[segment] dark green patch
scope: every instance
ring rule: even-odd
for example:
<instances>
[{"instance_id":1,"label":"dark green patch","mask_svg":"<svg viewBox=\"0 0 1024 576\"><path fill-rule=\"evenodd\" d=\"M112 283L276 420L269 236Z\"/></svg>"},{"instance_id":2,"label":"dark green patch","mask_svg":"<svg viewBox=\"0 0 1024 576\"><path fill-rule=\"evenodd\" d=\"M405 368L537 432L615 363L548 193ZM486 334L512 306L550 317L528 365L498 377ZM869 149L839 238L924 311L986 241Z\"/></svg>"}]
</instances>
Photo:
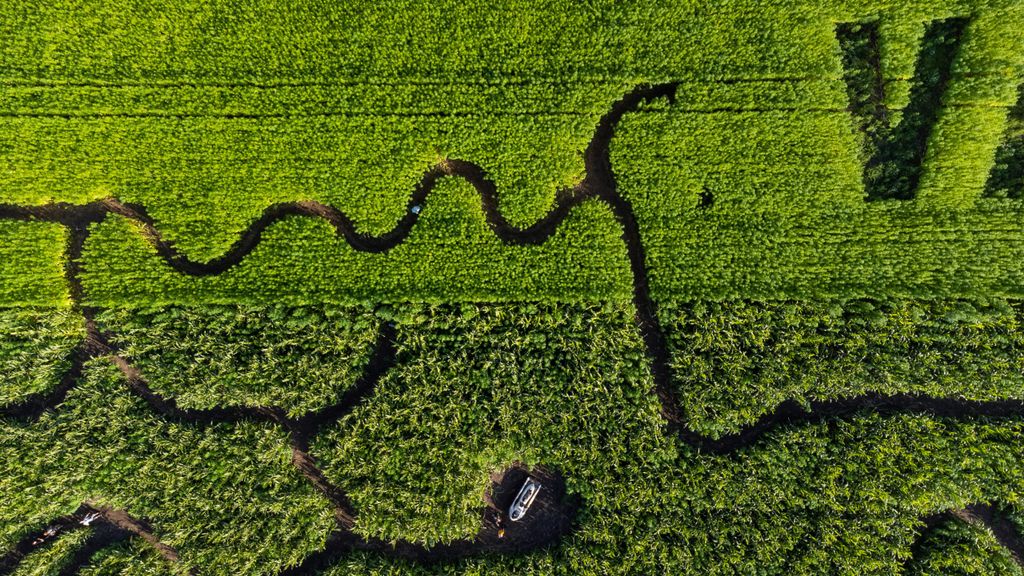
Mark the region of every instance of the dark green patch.
<instances>
[{"instance_id":1,"label":"dark green patch","mask_svg":"<svg viewBox=\"0 0 1024 576\"><path fill-rule=\"evenodd\" d=\"M376 342L379 321L367 307L282 307L211 306L202 308L179 307L149 310L107 310L99 316L101 330L111 333L111 339L157 391L176 398L180 406L190 408L208 408L230 405L282 407L293 417L335 403L338 397L358 379Z\"/></svg>"},{"instance_id":2,"label":"dark green patch","mask_svg":"<svg viewBox=\"0 0 1024 576\"><path fill-rule=\"evenodd\" d=\"M1009 114L1008 125L1003 142L997 150L995 163L984 193L986 197L1018 199L1024 194L1024 84L1022 84L1020 96L1016 105Z\"/></svg>"},{"instance_id":3,"label":"dark green patch","mask_svg":"<svg viewBox=\"0 0 1024 576\"><path fill-rule=\"evenodd\" d=\"M902 112L901 121L893 123L885 99L885 80L883 74L878 22L839 25L837 32L843 54L843 62L850 101L850 108L859 129L864 135L863 153L866 160L864 182L868 200L908 200L913 198L917 189L930 134L940 114L943 96L952 74L954 64L968 20L961 17L932 21L926 29L912 84L909 104Z\"/></svg>"}]
</instances>

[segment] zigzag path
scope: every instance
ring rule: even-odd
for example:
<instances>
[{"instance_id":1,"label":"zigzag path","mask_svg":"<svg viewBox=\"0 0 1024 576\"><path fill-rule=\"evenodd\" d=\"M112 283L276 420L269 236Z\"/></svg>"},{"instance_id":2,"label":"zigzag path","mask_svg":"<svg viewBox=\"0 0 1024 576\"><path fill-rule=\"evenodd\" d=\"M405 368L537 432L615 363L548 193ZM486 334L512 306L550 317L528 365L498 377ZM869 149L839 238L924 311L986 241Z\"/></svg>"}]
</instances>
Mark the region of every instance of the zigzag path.
<instances>
[{"instance_id":1,"label":"zigzag path","mask_svg":"<svg viewBox=\"0 0 1024 576\"><path fill-rule=\"evenodd\" d=\"M624 115L657 98L674 99L678 82L639 86L624 96L601 118L584 153L585 178L573 188L560 190L549 213L528 228L515 228L498 211L496 186L478 164L451 158L427 171L414 189L405 215L391 231L377 237L357 232L350 217L335 208L311 200L270 205L225 254L209 262L192 261L163 236L144 208L111 198L82 205L60 203L37 206L0 205L0 219L55 222L70 230L64 272L74 306L84 317L88 337L74 350L72 367L53 390L0 409L1 417L30 420L59 405L81 377L86 361L105 356L121 370L131 391L165 417L199 425L255 419L280 425L290 433L295 468L333 504L338 527L323 550L306 558L302 564L284 574L312 574L357 549L424 562L434 562L485 553L522 553L556 543L571 530L579 501L564 494L564 486L558 474L542 468L530 471L557 489L543 491L538 513L504 538L497 537L503 507L493 501L484 509L482 527L476 538L430 548L410 542L388 543L355 534L356 514L346 494L323 475L309 451L309 441L318 430L344 416L372 392L383 374L395 363L394 325L382 324L370 361L357 383L332 405L298 418L288 418L282 408L233 406L202 410L185 409L151 389L142 374L121 356L95 324L96 310L84 305L79 261L91 226L112 213L133 220L143 228L143 235L167 264L180 273L195 276L217 275L242 261L259 243L265 229L282 218L299 216L325 219L356 251L382 253L394 248L408 238L421 213L411 208L424 203L442 177L459 177L472 184L480 196L481 208L492 231L505 243L516 245L545 243L576 206L591 199L608 205L621 228L632 275L635 319L642 335L662 413L679 439L699 451L725 455L752 445L765 434L781 426L849 416L858 412L921 413L952 419L1003 419L1024 417L1024 401L1010 400L984 402L922 396L867 394L846 399L812 402L809 410L789 401L733 435L717 438L689 429L671 380L669 352L650 292L643 242L632 206L618 191L608 150L616 126ZM953 513L986 524L1021 563L1024 538L986 502ZM97 542L108 545L124 534L109 529ZM500 480L491 490L497 494L508 490ZM17 550L4 558L17 558Z\"/></svg>"}]
</instances>

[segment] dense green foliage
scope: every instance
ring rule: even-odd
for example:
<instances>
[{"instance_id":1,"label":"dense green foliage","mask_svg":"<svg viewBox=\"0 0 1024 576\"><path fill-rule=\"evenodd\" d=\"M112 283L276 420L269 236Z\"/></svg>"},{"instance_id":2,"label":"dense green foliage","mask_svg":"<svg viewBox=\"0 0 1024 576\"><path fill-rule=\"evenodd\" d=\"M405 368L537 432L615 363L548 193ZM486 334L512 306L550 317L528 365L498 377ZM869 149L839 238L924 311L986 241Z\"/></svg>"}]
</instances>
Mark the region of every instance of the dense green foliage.
<instances>
[{"instance_id":1,"label":"dense green foliage","mask_svg":"<svg viewBox=\"0 0 1024 576\"><path fill-rule=\"evenodd\" d=\"M308 303L403 302L415 294L417 300L440 302L452 299L462 300L561 299L592 301L605 298L625 300L630 293L630 276L620 232L607 207L593 202L577 209L549 240L541 245L510 247L497 238L488 226L479 207L479 197L473 187L462 181L443 179L408 240L385 254L355 253L330 225L320 219L292 218L268 228L256 249L242 263L217 276L193 277L176 272L158 259L131 222L113 217L98 226L90 239L83 278L88 300L93 304L114 307L202 301L259 303L264 302ZM101 254L116 255L115 259L96 258Z\"/></svg>"},{"instance_id":2,"label":"dense green foliage","mask_svg":"<svg viewBox=\"0 0 1024 576\"><path fill-rule=\"evenodd\" d=\"M995 165L986 190L987 195L991 197L1017 199L1024 195L1024 83L1022 83L1020 96L1017 104L1010 113L1007 129L1003 143L997 151Z\"/></svg>"},{"instance_id":3,"label":"dense green foliage","mask_svg":"<svg viewBox=\"0 0 1024 576\"><path fill-rule=\"evenodd\" d=\"M864 134L865 192L870 200L898 199L908 200L913 198L920 180L922 164L931 130L937 119L967 23L962 17L931 22L922 37L918 60L905 108L899 111L898 121L891 120L885 95L886 82L882 68L878 23L843 25L838 30L851 107L860 131Z\"/></svg>"},{"instance_id":4,"label":"dense green foliage","mask_svg":"<svg viewBox=\"0 0 1024 576\"><path fill-rule=\"evenodd\" d=\"M12 4L0 12L2 28L21 30L24 40L3 45L4 81L14 84L42 78L53 83L137 84L144 83L281 85L312 79L380 83L400 79L444 84L486 80L561 79L573 81L644 75L719 76L761 72L775 77L832 70L832 47L827 41L827 23L864 20L882 14L908 23L953 14L998 15L1020 7L1014 0L917 0L895 4L871 0L783 0L764 4L745 0L725 0L709 5L697 2L623 3L612 0L589 0L582 4L566 0L510 0L494 6L450 1L388 0L367 4L343 2L328 5L312 0L264 0L212 5L196 1L144 0L131 11L115 0L105 0L85 6L62 2L28 8Z\"/></svg>"},{"instance_id":5,"label":"dense green foliage","mask_svg":"<svg viewBox=\"0 0 1024 576\"><path fill-rule=\"evenodd\" d=\"M984 528L957 520L945 522L921 544L921 554L910 563L905 573L914 576L1022 576L1024 570L1015 563L1005 548L999 545L991 533Z\"/></svg>"},{"instance_id":6,"label":"dense green foliage","mask_svg":"<svg viewBox=\"0 0 1024 576\"><path fill-rule=\"evenodd\" d=\"M899 570L915 542L921 516L978 501L996 500L1019 507L1024 497L1024 427L1019 423L958 423L914 416L888 417L865 415L841 421L776 430L753 446L727 457L700 455L666 434L629 308L624 306L466 305L379 310L380 316L398 321L400 364L366 403L316 440L313 450L332 480L353 494L361 532L436 540L468 533L490 471L514 461L541 462L564 471L570 491L585 498L579 528L559 548L525 557L492 557L424 568L355 553L330 574L728 574L754 571L793 574L891 574ZM242 424L199 427L165 421L127 391L121 376L104 361L90 365L88 381L56 412L31 425L0 424L0 490L10 497L0 512L0 544L7 544L22 531L75 508L83 498L97 499L151 519L157 534L207 575L269 573L317 548L331 528L330 506L290 467L287 437L271 425ZM102 554L90 574L166 573L166 562L138 543ZM963 559L964 567L980 562L975 555Z\"/></svg>"},{"instance_id":7,"label":"dense green foliage","mask_svg":"<svg viewBox=\"0 0 1024 576\"><path fill-rule=\"evenodd\" d=\"M31 223L0 220L0 305L39 306L66 306L68 297L63 277L65 231L60 225L45 223Z\"/></svg>"},{"instance_id":8,"label":"dense green foliage","mask_svg":"<svg viewBox=\"0 0 1024 576\"><path fill-rule=\"evenodd\" d=\"M287 200L317 200L344 210L362 232L380 234L391 229L404 212L408 198L423 172L446 157L470 159L486 167L507 200L502 206L512 219L530 223L547 209L555 189L570 186L580 178L579 154L589 139L597 116L629 86L583 86L570 89L552 84L497 91L495 87L404 86L293 88L267 98L252 89L174 89L190 99L184 105L162 90L156 93L173 109L151 116L78 119L20 117L6 121L6 130L20 137L11 142L5 154L25 165L0 176L4 188L18 191L9 199L28 204L55 197L78 203L112 195L147 206L165 234L194 259L207 260L221 254L268 205ZM117 111L133 104L132 93L151 94L154 88L137 88L100 105ZM50 106L73 106L79 94L57 96ZM231 114L271 116L253 118L223 117ZM142 106L160 105L143 100ZM167 203L169 193L177 200Z\"/></svg>"},{"instance_id":9,"label":"dense green foliage","mask_svg":"<svg viewBox=\"0 0 1024 576\"><path fill-rule=\"evenodd\" d=\"M788 398L800 401L844 398L872 392L887 394L911 393L935 397L955 397L984 400L1024 397L1024 307L1019 302L993 301L796 302L764 303L753 302L665 303L660 312L670 345L676 388L693 428L718 436L752 423Z\"/></svg>"},{"instance_id":10,"label":"dense green foliage","mask_svg":"<svg viewBox=\"0 0 1024 576\"><path fill-rule=\"evenodd\" d=\"M85 337L81 319L76 313L66 309L41 309L15 308L0 310L0 407L15 403L27 395L47 391L56 385L71 365L72 349Z\"/></svg>"},{"instance_id":11,"label":"dense green foliage","mask_svg":"<svg viewBox=\"0 0 1024 576\"><path fill-rule=\"evenodd\" d=\"M15 26L22 41L0 46L4 64L0 69L0 158L12 168L0 174L0 202L41 203L53 199L80 203L111 195L147 206L165 237L196 261L219 256L270 203L317 199L347 212L361 231L378 234L394 226L422 172L448 156L479 163L499 186L501 211L516 225L529 225L548 211L558 189L572 185L584 175L581 153L601 116L625 91L642 82L681 81L674 106L627 115L614 141L613 165L640 218L658 294L691 298L925 295L961 297L994 294L1022 296L1021 204L981 201L1024 66L1024 6L1019 1L803 2L756 3L734 0L711 8L672 2L655 5L517 1L487 11L443 2L380 2L362 6L292 3L279 11L271 0L227 6L150 0L137 12L104 1L76 8L0 9L0 27ZM483 228L468 237L458 233L480 216L478 200L445 184L436 203L458 196L459 210L428 206L421 230L394 256L377 259L355 255L322 224L279 222L247 270L199 283L183 282L160 266L132 226L111 221L87 249L93 299L103 305L278 300L302 303L421 300L610 300L625 294L623 286L594 272L622 260L614 224L586 208L570 221L562 243L527 252L498 246ZM908 206L864 206L864 162L856 102L851 114L844 58L836 24L877 23L879 80L890 129L913 136L928 127L925 152L910 138L896 138L884 174L910 163L921 179ZM965 25L956 51L933 33L945 21ZM569 268L542 261L567 245L576 246ZM317 22L308 33L285 42L297 19ZM952 70L946 90L929 90L939 75ZM696 210L702 194L715 199L710 210ZM0 293L1 302L20 303L23 298ZM530 282L509 283L531 270ZM91 60L91 50L111 57Z\"/></svg>"},{"instance_id":12,"label":"dense green foliage","mask_svg":"<svg viewBox=\"0 0 1024 576\"><path fill-rule=\"evenodd\" d=\"M113 546L98 553L88 565L83 567L80 573L83 576L147 576L157 575L178 576L182 571L166 565L165 561L161 558L149 547L136 539L131 541Z\"/></svg>"},{"instance_id":13,"label":"dense green foliage","mask_svg":"<svg viewBox=\"0 0 1024 576\"><path fill-rule=\"evenodd\" d=\"M48 520L73 511L86 499L133 511L136 516L153 519L160 539L180 550L190 565L219 568L208 573L260 573L293 561L316 547L320 538L333 526L333 516L323 500L298 474L290 463L291 453L285 433L269 425L240 424L198 427L165 421L128 390L119 371L103 360L91 364L86 381L70 394L59 410L28 426L4 422L0 434L0 488L6 499L0 511L0 547L6 549L21 532L44 525ZM147 563L160 571L165 560L153 555Z\"/></svg>"},{"instance_id":14,"label":"dense green foliage","mask_svg":"<svg viewBox=\"0 0 1024 576\"><path fill-rule=\"evenodd\" d=\"M82 204L110 197L144 206L164 239L192 260L206 262L224 254L259 215L276 203L316 199L346 213L359 233L384 235L402 218L422 174L452 157L480 165L498 187L498 210L515 226L528 227L549 212L559 192L583 181L585 149L612 104L638 85L677 81L676 96L642 104L616 124L609 155L619 192L636 214L651 291L671 352L672 383L682 402L683 426L715 436L732 433L790 398L802 402L876 392L987 400L1024 398L1024 0L755 0L628 2L609 0L382 0L371 2L304 0L57 0L0 4L0 205ZM576 207L551 238L541 245L509 246L496 237L483 215L479 193L463 180L443 178L407 240L384 255L356 252L326 221L294 217L271 224L250 256L221 275L189 277L164 264L139 225L117 215L91 225L81 262L84 305L100 307L98 325L156 391L184 407L277 406L296 416L332 403L360 377L381 322L397 324L397 364L353 411L312 438L310 452L329 479L351 497L358 535L431 544L473 537L491 475L517 462L557 469L582 503L577 529L553 548L524 556L499 555L424 567L360 552L344 559L327 576L395 574L499 575L754 574L1021 574L990 532L953 519L922 537L922 518L978 502L998 502L1024 532L1024 422L993 419L965 421L865 413L818 423L781 426L727 457L698 452L673 433L662 412L632 301L635 283L620 221L597 199ZM330 503L295 468L289 434L270 422L199 425L164 418L126 386L124 375L105 358L94 358L63 403L31 422L0 418L0 550L89 499L131 512L203 576L274 574L320 549L336 524ZM69 306L67 230L58 224L0 220L0 408L57 386L83 333L81 310ZM175 571L148 543L136 538L96 554L83 574L141 576ZM82 542L84 531L28 556L17 575L58 573Z\"/></svg>"},{"instance_id":15,"label":"dense green foliage","mask_svg":"<svg viewBox=\"0 0 1024 576\"><path fill-rule=\"evenodd\" d=\"M1024 209L1017 203L980 198L973 209L954 210L934 205L922 188L914 201L864 203L860 164L818 131L817 123L828 122L836 132L843 132L846 119L834 115L785 112L700 117L666 108L661 113L626 116L613 143L613 164L624 167L619 179L622 190L633 202L647 254L653 292L658 298L718 299L823 299L838 298L1019 296L1024 280L1024 225ZM737 158L728 170L703 160L727 149ZM715 202L709 207L700 207L700 194L711 193ZM829 175L842 171L844 182L835 182ZM848 145L855 148L851 132Z\"/></svg>"},{"instance_id":16,"label":"dense green foliage","mask_svg":"<svg viewBox=\"0 0 1024 576\"><path fill-rule=\"evenodd\" d=\"M294 417L332 404L361 374L377 338L377 320L363 309L265 307L261 308L241 308L235 305L200 309L110 310L98 318L101 330L111 333L113 342L125 357L143 372L152 389L162 394L175 397L182 408L209 408L228 405L278 406Z\"/></svg>"},{"instance_id":17,"label":"dense green foliage","mask_svg":"<svg viewBox=\"0 0 1024 576\"><path fill-rule=\"evenodd\" d=\"M667 459L665 442L659 438L660 417L650 395L651 386L644 353L626 307L571 307L564 310L550 305L495 307L466 306L431 308L409 307L387 311L399 321L401 366L389 373L372 400L353 413L336 430L324 435L314 448L329 474L348 487L368 533L385 538L433 542L472 536L478 530L482 495L490 473L517 461L554 466L566 474L575 492L624 509L629 499L606 484L612 468L636 454L655 461ZM606 436L612 428L623 431L621 445Z\"/></svg>"}]
</instances>

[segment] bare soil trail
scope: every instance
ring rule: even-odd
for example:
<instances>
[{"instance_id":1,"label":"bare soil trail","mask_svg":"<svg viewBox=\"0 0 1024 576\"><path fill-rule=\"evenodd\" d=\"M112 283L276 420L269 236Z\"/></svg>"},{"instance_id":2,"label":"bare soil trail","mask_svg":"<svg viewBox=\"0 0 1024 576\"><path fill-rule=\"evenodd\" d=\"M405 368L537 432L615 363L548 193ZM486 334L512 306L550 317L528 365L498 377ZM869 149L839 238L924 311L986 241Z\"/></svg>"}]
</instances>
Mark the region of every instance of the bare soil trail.
<instances>
[{"instance_id":1,"label":"bare soil trail","mask_svg":"<svg viewBox=\"0 0 1024 576\"><path fill-rule=\"evenodd\" d=\"M904 566L908 566L915 558L920 556L924 544L935 531L950 521L956 521L983 526L990 531L998 543L1008 551L1012 559L1019 565L1024 567L1024 540L1012 522L1000 511L998 507L989 503L973 503L961 509L945 511L922 518L923 527L911 549L911 554Z\"/></svg>"},{"instance_id":2,"label":"bare soil trail","mask_svg":"<svg viewBox=\"0 0 1024 576\"><path fill-rule=\"evenodd\" d=\"M77 548L58 573L61 576L78 574L100 551L133 537L139 537L150 543L158 553L171 563L177 563L179 559L177 551L168 545L161 543L148 524L131 516L126 512L87 501L71 514L57 518L38 530L27 534L13 548L0 558L0 576L12 574L29 553L48 547L68 533L84 530L91 532L84 543ZM193 570L188 574L199 574Z\"/></svg>"},{"instance_id":3,"label":"bare soil trail","mask_svg":"<svg viewBox=\"0 0 1024 576\"><path fill-rule=\"evenodd\" d=\"M164 238L144 207L110 198L82 205L56 204L37 206L0 205L0 219L56 222L70 230L65 274L74 307L82 313L87 329L86 342L76 350L72 369L54 390L0 409L1 417L30 420L59 405L80 378L86 361L107 357L124 373L129 388L163 416L199 425L244 420L270 421L289 430L296 469L334 505L338 526L324 549L285 574L311 574L353 550L365 550L426 563L488 553L520 553L555 544L570 531L578 502L560 490L542 491L537 503L544 519L531 530L515 530L498 539L494 509L485 508L481 531L475 539L429 548L408 541L392 544L360 537L353 530L357 516L344 492L326 478L309 452L310 439L323 427L346 415L374 390L381 377L395 364L394 325L383 324L369 364L356 384L332 405L299 418L288 418L280 407L233 406L203 410L184 409L152 390L141 373L113 347L96 326L94 310L86 306L80 276L80 260L90 227L112 213L135 221L160 257L179 273L195 276L218 275L242 261L259 243L266 228L282 218L298 216L324 219L356 251L384 253L405 241L423 213L412 208L424 204L440 179L453 176L469 182L478 192L485 218L496 237L511 245L543 244L578 205L591 200L606 203L621 227L632 276L635 319L644 341L662 413L680 439L698 451L725 455L755 444L763 435L782 426L848 416L859 412L920 413L951 419L1000 419L1024 417L1024 400L983 402L907 395L885 396L870 394L838 400L811 402L809 411L793 402L782 403L771 413L735 434L716 439L689 429L671 380L670 354L651 294L641 231L631 204L619 193L610 157L610 144L619 120L645 103L664 98L673 101L679 83L638 86L618 100L600 120L584 153L585 177L577 186L559 191L550 213L526 229L511 225L498 210L498 190L482 167L466 160L448 159L426 172L412 192L405 215L388 233L378 236L357 233L350 217L333 207L307 200L269 206L224 255L207 262L192 261ZM1022 540L1009 523L988 522L982 513L973 516L1003 535L999 541L1012 550L1021 550ZM537 470L559 487L563 481L553 472ZM493 489L501 494L502 481Z\"/></svg>"}]
</instances>

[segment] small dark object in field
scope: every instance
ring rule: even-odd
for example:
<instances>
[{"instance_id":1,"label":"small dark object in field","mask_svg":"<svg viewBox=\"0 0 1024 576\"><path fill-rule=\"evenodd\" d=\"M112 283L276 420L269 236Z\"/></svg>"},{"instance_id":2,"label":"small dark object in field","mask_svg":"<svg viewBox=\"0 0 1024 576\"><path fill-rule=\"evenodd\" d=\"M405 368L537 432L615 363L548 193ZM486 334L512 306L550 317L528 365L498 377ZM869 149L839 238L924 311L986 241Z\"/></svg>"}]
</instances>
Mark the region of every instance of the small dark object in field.
<instances>
[{"instance_id":1,"label":"small dark object in field","mask_svg":"<svg viewBox=\"0 0 1024 576\"><path fill-rule=\"evenodd\" d=\"M705 189L700 195L700 199L698 203L698 208L710 208L714 203L714 195L709 191Z\"/></svg>"}]
</instances>

